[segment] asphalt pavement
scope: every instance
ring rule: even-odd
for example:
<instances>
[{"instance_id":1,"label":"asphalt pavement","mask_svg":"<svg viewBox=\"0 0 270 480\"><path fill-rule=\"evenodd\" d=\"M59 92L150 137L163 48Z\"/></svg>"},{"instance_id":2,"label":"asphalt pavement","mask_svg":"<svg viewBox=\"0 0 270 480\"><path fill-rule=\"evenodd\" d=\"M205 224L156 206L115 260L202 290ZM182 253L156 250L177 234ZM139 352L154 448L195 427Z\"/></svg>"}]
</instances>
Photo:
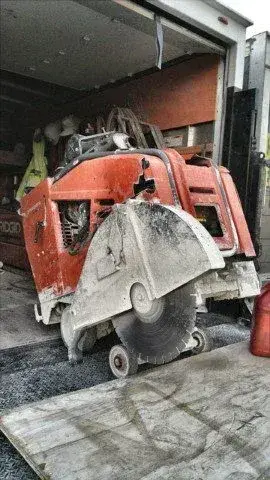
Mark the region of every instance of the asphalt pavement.
<instances>
[{"instance_id":1,"label":"asphalt pavement","mask_svg":"<svg viewBox=\"0 0 270 480\"><path fill-rule=\"evenodd\" d=\"M70 365L67 360L67 351L60 339L49 340L41 343L7 349L0 351L1 380L0 387L0 408L1 412L14 407L64 393L93 386L113 379L108 363L108 355L110 347L118 340L113 334L105 339L101 340L96 344L92 353L85 356L83 363L76 365ZM0 441L0 480L36 480L38 477L5 437L1 434ZM201 322L207 327L213 341L214 348L248 339L249 335L249 330L246 326L237 324L231 318L215 315L210 315L207 321L207 315ZM154 368L159 368L142 365L139 369Z\"/></svg>"},{"instance_id":2,"label":"asphalt pavement","mask_svg":"<svg viewBox=\"0 0 270 480\"><path fill-rule=\"evenodd\" d=\"M109 348L120 341L116 335L112 334L96 343L92 352L84 357L83 364L71 365L67 360L67 351L59 336L58 326L48 327L36 323L33 312L33 306L36 300L36 294L32 280L30 276L18 271L5 271L0 277L0 293L1 297L0 312L0 412L2 413L15 407L65 393L90 387L113 379L108 362ZM249 339L249 328L244 324L238 323L231 316L212 313L200 315L197 322L199 326L206 327L210 335L215 348ZM21 456L4 436L0 433L0 480L35 480L39 478ZM147 365L141 365L138 369L159 368ZM190 355L186 352L183 357Z\"/></svg>"}]
</instances>

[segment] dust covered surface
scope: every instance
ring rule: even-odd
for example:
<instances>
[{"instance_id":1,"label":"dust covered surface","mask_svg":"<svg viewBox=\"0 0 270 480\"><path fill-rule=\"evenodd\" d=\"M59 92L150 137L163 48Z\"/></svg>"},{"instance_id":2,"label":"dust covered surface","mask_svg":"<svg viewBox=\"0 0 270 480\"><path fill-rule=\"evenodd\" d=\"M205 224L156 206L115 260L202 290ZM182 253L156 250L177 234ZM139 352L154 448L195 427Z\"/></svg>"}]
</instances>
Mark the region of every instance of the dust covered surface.
<instances>
[{"instance_id":1,"label":"dust covered surface","mask_svg":"<svg viewBox=\"0 0 270 480\"><path fill-rule=\"evenodd\" d=\"M111 346L118 341L114 334L97 343L92 354L86 357L83 363L72 367L67 361L67 352L61 340L52 340L37 344L8 349L0 352L0 407L1 411L64 393L86 388L106 382L113 378L108 365L108 353ZM0 433L0 478L4 480L33 480L39 478L4 436ZM248 328L235 324L231 318L215 314L202 316L201 324L210 328L215 347L247 339L249 335ZM146 370L150 366L142 365L139 370ZM220 323L224 324L227 323L220 332Z\"/></svg>"},{"instance_id":2,"label":"dust covered surface","mask_svg":"<svg viewBox=\"0 0 270 480\"><path fill-rule=\"evenodd\" d=\"M270 410L268 385L270 381L268 359L253 356L248 352L248 343L244 342L197 356L174 362L170 365L149 369L145 374L100 385L93 389L86 389L43 401L28 408L14 410L4 418L4 427L13 440L19 436L18 448L23 451L26 447L33 462L46 478L77 480L128 480L166 480L269 480L269 434ZM21 475L14 478L30 478Z\"/></svg>"}]
</instances>

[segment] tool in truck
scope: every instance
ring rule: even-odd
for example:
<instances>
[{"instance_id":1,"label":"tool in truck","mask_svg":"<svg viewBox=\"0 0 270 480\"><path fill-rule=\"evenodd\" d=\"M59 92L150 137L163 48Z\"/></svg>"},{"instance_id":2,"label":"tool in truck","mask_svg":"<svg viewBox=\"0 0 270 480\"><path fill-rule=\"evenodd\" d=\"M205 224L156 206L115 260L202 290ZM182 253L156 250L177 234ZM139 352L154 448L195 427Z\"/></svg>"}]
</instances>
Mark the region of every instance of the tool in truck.
<instances>
[{"instance_id":1,"label":"tool in truck","mask_svg":"<svg viewBox=\"0 0 270 480\"><path fill-rule=\"evenodd\" d=\"M203 331L196 327L196 309L207 297L217 300L252 297L259 293L259 284L253 261L255 253L237 192L228 169L216 166L210 159L197 156L185 161L174 149L132 149L126 137L121 138L123 150L99 151L106 143L113 144L113 133L104 133L87 138L93 146L85 153L81 153L52 178L47 178L21 199L21 208L26 246L39 298L39 305L35 306L36 319L47 324L60 322L62 335L71 361L80 361L83 348L92 346L96 339L104 336L115 330L121 343L112 347L109 357L110 366L115 376L120 377L135 373L139 363L163 364L172 360L188 349L199 353L207 348L207 340ZM81 144L79 139L79 151L83 152Z\"/></svg>"}]
</instances>

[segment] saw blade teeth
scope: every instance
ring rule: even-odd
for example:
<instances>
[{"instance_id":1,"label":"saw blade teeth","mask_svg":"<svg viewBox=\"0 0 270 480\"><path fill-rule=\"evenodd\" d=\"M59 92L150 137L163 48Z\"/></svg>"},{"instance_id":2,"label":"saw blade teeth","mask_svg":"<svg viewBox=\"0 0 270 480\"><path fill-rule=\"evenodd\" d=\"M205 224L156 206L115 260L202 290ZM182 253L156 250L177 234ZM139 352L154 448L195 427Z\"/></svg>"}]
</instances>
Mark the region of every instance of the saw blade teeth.
<instances>
[{"instance_id":1,"label":"saw blade teeth","mask_svg":"<svg viewBox=\"0 0 270 480\"><path fill-rule=\"evenodd\" d=\"M169 293L165 298L166 305L161 314L155 322L145 322L138 318L134 310L124 314L113 321L116 331L122 343L130 350L135 353L140 361L155 364L164 364L178 357L186 347L189 341L195 325L196 313L196 307L194 306L190 296L186 293L191 287L187 285L179 289Z\"/></svg>"}]
</instances>

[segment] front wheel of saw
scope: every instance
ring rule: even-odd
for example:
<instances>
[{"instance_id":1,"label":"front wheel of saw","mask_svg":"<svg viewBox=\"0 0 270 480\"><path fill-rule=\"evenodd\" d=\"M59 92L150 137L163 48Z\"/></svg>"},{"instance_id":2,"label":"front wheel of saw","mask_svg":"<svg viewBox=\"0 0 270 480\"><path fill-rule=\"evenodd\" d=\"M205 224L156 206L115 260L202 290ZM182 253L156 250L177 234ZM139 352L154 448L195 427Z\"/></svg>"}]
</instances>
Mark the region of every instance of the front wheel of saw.
<instances>
[{"instance_id":1,"label":"front wheel of saw","mask_svg":"<svg viewBox=\"0 0 270 480\"><path fill-rule=\"evenodd\" d=\"M137 372L138 368L138 364L137 357L124 346L122 345L116 345L111 348L109 355L109 363L111 370L113 374L116 378L124 378L133 375Z\"/></svg>"},{"instance_id":2,"label":"front wheel of saw","mask_svg":"<svg viewBox=\"0 0 270 480\"><path fill-rule=\"evenodd\" d=\"M205 352L208 352L212 350L212 340L208 333L207 333L205 329L199 328L197 328L193 333L193 337L197 342L197 346L192 349L192 352L194 355Z\"/></svg>"}]
</instances>

